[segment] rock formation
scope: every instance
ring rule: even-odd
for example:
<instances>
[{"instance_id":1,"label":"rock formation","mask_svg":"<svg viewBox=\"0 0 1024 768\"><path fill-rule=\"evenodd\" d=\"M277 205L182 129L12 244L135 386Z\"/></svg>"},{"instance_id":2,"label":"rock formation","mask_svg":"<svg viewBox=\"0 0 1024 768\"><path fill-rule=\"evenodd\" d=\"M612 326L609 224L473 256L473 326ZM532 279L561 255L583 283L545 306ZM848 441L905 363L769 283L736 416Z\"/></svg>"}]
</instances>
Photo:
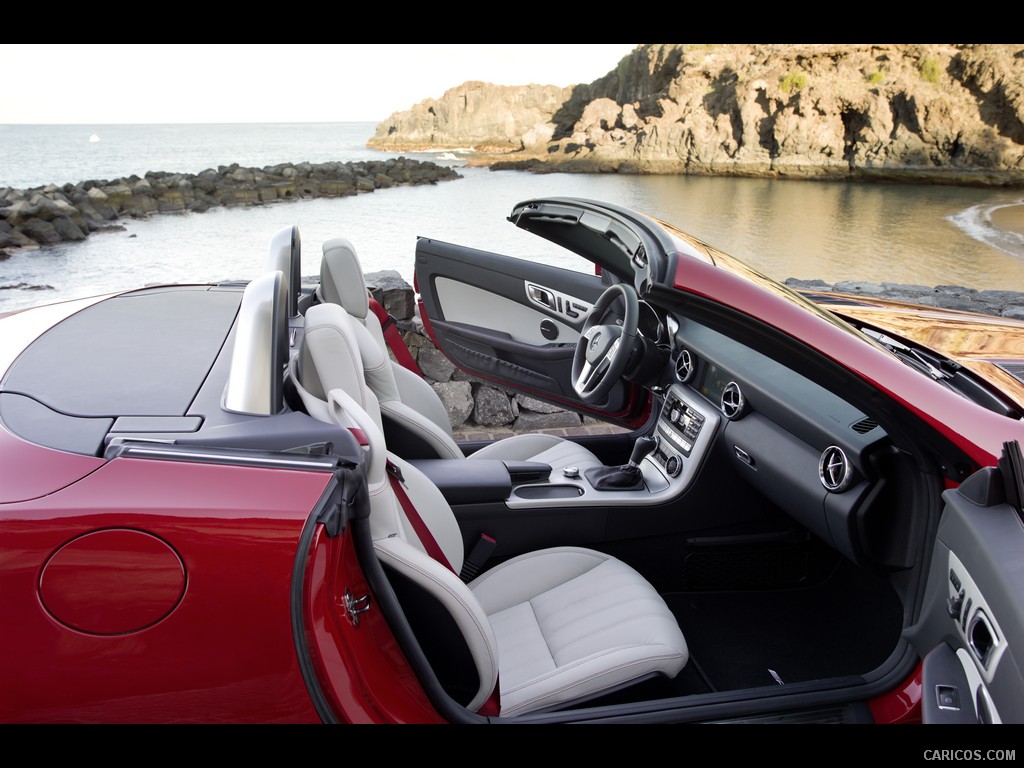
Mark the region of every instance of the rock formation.
<instances>
[{"instance_id":1,"label":"rock formation","mask_svg":"<svg viewBox=\"0 0 1024 768\"><path fill-rule=\"evenodd\" d=\"M497 86L471 81L392 116L379 125L368 145L379 149L472 148L477 154L469 164L535 171L722 175L928 182L973 185L1024 186L1024 45L782 45L732 44L712 45L642 44L603 77L591 83L563 88L541 85Z\"/></svg>"},{"instance_id":2,"label":"rock formation","mask_svg":"<svg viewBox=\"0 0 1024 768\"><path fill-rule=\"evenodd\" d=\"M76 184L52 185L25 190L0 187L0 261L12 250L82 240L95 231L121 228L116 222L122 218L144 218L157 213L203 212L217 206L250 206L322 197L341 197L401 185L432 184L438 181L461 178L457 172L445 166L398 157L383 161L282 164L263 168L242 168L236 164L206 170L198 174L155 172L112 180L92 180Z\"/></svg>"}]
</instances>

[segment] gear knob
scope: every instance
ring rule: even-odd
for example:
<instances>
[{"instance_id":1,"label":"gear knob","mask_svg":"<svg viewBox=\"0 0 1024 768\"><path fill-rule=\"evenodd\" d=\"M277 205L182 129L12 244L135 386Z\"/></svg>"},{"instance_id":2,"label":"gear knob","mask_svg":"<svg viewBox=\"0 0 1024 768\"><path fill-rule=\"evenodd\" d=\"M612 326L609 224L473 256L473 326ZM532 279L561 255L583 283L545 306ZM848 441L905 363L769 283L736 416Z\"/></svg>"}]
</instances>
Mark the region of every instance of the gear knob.
<instances>
[{"instance_id":1,"label":"gear knob","mask_svg":"<svg viewBox=\"0 0 1024 768\"><path fill-rule=\"evenodd\" d=\"M637 467L644 458L656 449L659 441L657 437L644 435L637 438L634 445L629 461L629 466L633 467Z\"/></svg>"}]
</instances>

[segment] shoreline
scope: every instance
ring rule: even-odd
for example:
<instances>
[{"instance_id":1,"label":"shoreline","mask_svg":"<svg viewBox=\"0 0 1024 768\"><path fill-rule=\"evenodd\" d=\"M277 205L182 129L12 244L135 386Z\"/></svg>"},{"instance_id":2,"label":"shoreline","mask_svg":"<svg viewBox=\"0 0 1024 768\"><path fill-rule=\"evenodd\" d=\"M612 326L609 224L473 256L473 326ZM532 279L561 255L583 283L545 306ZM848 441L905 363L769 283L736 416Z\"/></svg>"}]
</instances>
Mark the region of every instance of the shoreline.
<instances>
[{"instance_id":1,"label":"shoreline","mask_svg":"<svg viewBox=\"0 0 1024 768\"><path fill-rule=\"evenodd\" d=\"M1000 230L1018 235L1024 238L1024 203L1015 203L992 211L990 218L991 225Z\"/></svg>"},{"instance_id":2,"label":"shoreline","mask_svg":"<svg viewBox=\"0 0 1024 768\"><path fill-rule=\"evenodd\" d=\"M430 161L413 160L402 156L384 160L286 163L260 168L231 165L205 170L198 174L149 171L142 177L135 175L109 180L93 180L27 189L0 188L0 261L20 251L85 240L92 233L117 229L122 219L144 219L156 214L201 213L217 207L259 206L292 201L358 195L399 186L431 184L461 178L456 170Z\"/></svg>"},{"instance_id":3,"label":"shoreline","mask_svg":"<svg viewBox=\"0 0 1024 768\"><path fill-rule=\"evenodd\" d=\"M451 146L442 144L411 142L374 142L372 138L364 145L369 149L400 156L404 153L454 154L467 167L488 169L492 171L520 171L540 175L560 173L609 175L698 176L757 178L785 181L812 181L855 182L867 184L918 184L972 188L1024 189L1024 171L994 170L981 167L956 168L951 166L918 167L910 165L881 167L838 165L791 164L768 161L759 161L726 166L701 166L676 160L650 160L640 163L622 159L554 155L508 145Z\"/></svg>"}]
</instances>

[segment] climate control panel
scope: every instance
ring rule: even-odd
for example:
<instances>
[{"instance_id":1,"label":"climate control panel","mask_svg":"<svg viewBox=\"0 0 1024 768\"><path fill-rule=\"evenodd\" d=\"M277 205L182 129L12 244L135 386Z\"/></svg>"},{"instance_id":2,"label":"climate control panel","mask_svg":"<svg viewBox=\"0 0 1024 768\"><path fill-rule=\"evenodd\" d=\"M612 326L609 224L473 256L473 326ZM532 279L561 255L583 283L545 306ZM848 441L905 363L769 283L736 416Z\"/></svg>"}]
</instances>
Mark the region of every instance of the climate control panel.
<instances>
[{"instance_id":1,"label":"climate control panel","mask_svg":"<svg viewBox=\"0 0 1024 768\"><path fill-rule=\"evenodd\" d=\"M673 386L669 391L662 409L657 429L659 443L651 458L669 478L684 477L688 480L719 422L714 411L701 409L696 400L688 398L681 387Z\"/></svg>"}]
</instances>

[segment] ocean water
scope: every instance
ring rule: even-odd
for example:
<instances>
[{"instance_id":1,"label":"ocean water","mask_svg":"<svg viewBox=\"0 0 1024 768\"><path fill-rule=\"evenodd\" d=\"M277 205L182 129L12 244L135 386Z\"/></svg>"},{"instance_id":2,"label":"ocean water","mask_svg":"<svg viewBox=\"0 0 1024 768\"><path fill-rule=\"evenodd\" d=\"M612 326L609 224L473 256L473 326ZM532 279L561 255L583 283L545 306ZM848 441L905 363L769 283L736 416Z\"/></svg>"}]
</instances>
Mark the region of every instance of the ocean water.
<instances>
[{"instance_id":1,"label":"ocean water","mask_svg":"<svg viewBox=\"0 0 1024 768\"><path fill-rule=\"evenodd\" d=\"M270 239L281 227L298 225L303 245L303 274L316 275L323 241L344 236L355 245L366 271L395 270L411 283L416 238L423 236L564 266L577 266L579 261L506 221L515 203L532 197L570 195L613 201L664 218L776 279L789 278L944 285L1024 291L1024 228L1005 225L1024 204L1024 191L941 186L749 179L721 177L536 174L465 167L460 152L404 153L455 167L463 177L434 185L385 189L346 198L302 201L122 221L123 231L92 234L86 241L21 252L0 262L0 311L149 284L254 278L264 270ZM165 171L194 173L232 163L254 168L284 162L357 161L394 156L364 146L376 127L373 123L281 124L244 125L0 125L0 187L26 188Z\"/></svg>"}]
</instances>

